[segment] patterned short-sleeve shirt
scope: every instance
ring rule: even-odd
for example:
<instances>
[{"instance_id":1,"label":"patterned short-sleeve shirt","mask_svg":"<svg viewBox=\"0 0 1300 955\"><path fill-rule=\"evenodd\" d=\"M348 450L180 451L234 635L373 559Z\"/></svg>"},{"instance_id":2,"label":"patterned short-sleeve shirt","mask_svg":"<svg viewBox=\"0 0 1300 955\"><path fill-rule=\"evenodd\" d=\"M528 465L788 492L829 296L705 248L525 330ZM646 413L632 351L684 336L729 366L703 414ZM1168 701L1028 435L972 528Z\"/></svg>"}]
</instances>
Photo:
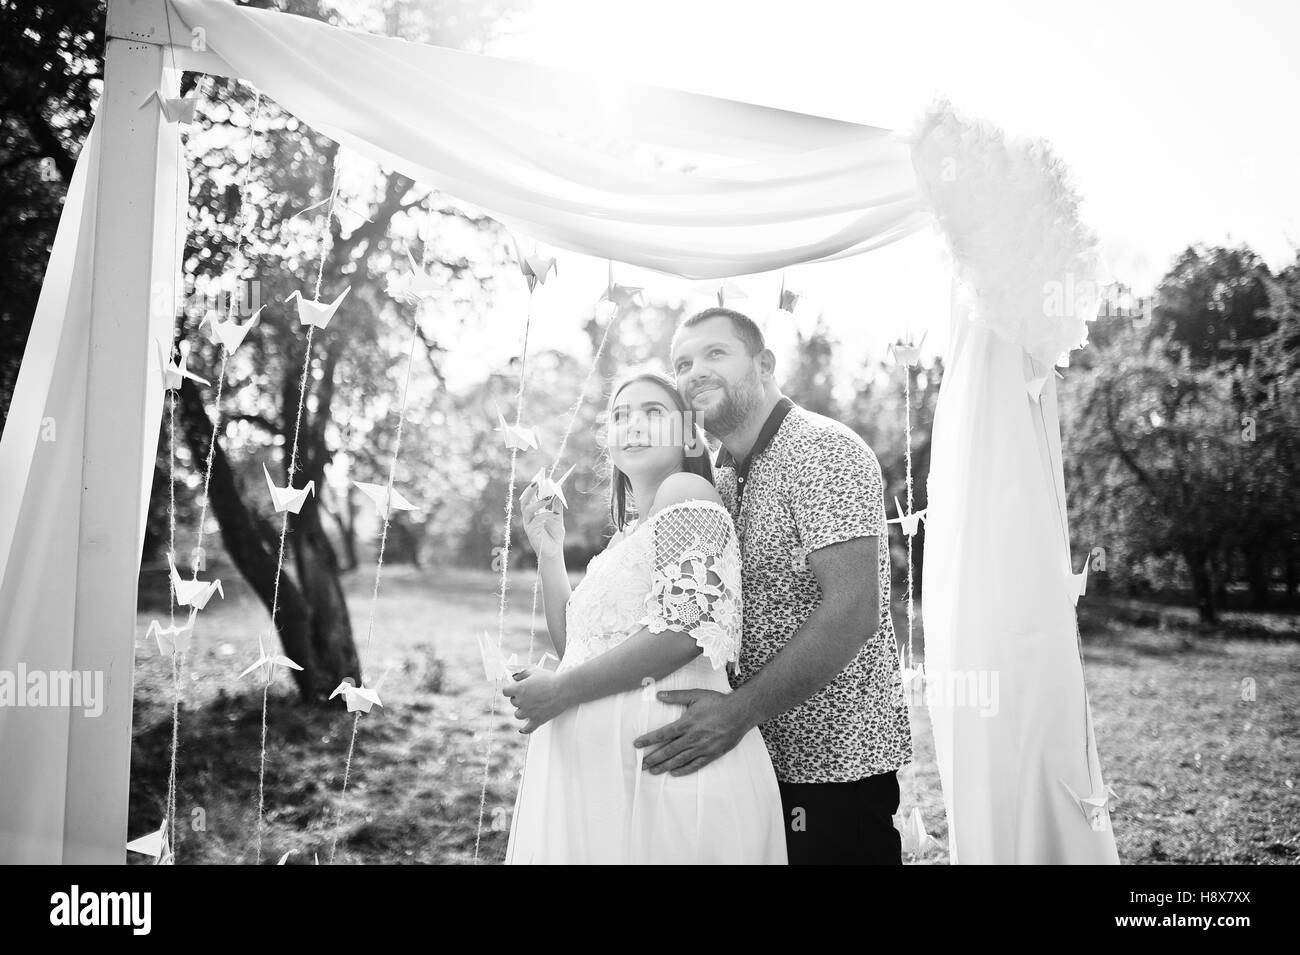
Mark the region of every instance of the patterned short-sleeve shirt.
<instances>
[{"instance_id":1,"label":"patterned short-sleeve shirt","mask_svg":"<svg viewBox=\"0 0 1300 955\"><path fill-rule=\"evenodd\" d=\"M715 469L716 485L736 524L742 551L743 633L740 660L731 679L734 687L744 683L790 641L821 601L821 590L806 556L816 549L858 537L873 536L878 539L879 620L875 632L842 672L804 701L760 726L779 779L786 782L845 782L898 769L912 760L909 713L902 689L890 603L890 562L881 471L875 454L857 434L841 423L809 411L783 397L745 465L738 463L722 448ZM749 471L738 485L738 474L747 466Z\"/></svg>"}]
</instances>

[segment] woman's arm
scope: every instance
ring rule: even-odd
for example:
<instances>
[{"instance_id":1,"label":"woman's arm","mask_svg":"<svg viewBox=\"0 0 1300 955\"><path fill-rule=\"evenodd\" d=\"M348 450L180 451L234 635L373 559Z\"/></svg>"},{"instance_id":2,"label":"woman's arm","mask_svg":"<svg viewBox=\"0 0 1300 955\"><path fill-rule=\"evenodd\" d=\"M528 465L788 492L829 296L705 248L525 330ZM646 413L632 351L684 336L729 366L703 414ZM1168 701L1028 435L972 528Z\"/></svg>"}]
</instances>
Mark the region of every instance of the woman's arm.
<instances>
[{"instance_id":1,"label":"woman's arm","mask_svg":"<svg viewBox=\"0 0 1300 955\"><path fill-rule=\"evenodd\" d=\"M644 627L607 652L560 674L563 709L640 687L648 680L657 681L681 668L702 652L700 644L688 634L673 630L666 630L656 634Z\"/></svg>"},{"instance_id":2,"label":"woman's arm","mask_svg":"<svg viewBox=\"0 0 1300 955\"><path fill-rule=\"evenodd\" d=\"M558 673L531 668L516 674L516 682L503 688L503 695L511 699L516 708L515 717L527 721L520 732L530 733L566 710L583 703L640 688L648 680L658 680L676 671L702 652L700 644L688 634L670 629L654 634L645 626L608 651L572 669Z\"/></svg>"},{"instance_id":3,"label":"woman's arm","mask_svg":"<svg viewBox=\"0 0 1300 955\"><path fill-rule=\"evenodd\" d=\"M545 557L539 559L543 605L548 631L557 654L562 657L565 651L567 635L567 620L566 613L567 603L571 594L571 586L562 550L557 556Z\"/></svg>"},{"instance_id":4,"label":"woman's arm","mask_svg":"<svg viewBox=\"0 0 1300 955\"><path fill-rule=\"evenodd\" d=\"M558 502L559 510L553 511L546 506L550 499L543 501L538 499L536 484L530 483L520 497L523 527L537 557L542 589L545 616L550 637L558 655L563 656L565 650L567 633L566 608L571 592L564 555L565 530L562 504Z\"/></svg>"}]
</instances>

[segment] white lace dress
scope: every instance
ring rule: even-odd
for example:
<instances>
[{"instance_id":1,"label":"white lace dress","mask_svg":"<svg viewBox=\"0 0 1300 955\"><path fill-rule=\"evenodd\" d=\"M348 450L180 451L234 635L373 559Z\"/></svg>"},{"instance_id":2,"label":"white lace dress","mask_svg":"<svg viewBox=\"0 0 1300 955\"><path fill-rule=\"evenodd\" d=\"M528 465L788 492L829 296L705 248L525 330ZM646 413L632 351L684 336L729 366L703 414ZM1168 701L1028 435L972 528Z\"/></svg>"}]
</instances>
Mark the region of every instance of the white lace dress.
<instances>
[{"instance_id":1,"label":"white lace dress","mask_svg":"<svg viewBox=\"0 0 1300 955\"><path fill-rule=\"evenodd\" d=\"M732 521L725 509L711 502L689 501L664 507L640 525L614 537L604 551L593 558L567 604L566 649L559 670L572 669L614 647L645 625L654 634L672 628L692 635L704 652L667 677L635 690L596 700L570 709L531 734L506 856L508 864L621 863L783 864L787 863L781 800L773 767L758 729L750 730L733 750L692 774L676 777L644 771L632 740L679 717L684 708L658 702L657 690L701 688L730 692L725 666L737 659L741 634L740 553Z\"/></svg>"}]
</instances>

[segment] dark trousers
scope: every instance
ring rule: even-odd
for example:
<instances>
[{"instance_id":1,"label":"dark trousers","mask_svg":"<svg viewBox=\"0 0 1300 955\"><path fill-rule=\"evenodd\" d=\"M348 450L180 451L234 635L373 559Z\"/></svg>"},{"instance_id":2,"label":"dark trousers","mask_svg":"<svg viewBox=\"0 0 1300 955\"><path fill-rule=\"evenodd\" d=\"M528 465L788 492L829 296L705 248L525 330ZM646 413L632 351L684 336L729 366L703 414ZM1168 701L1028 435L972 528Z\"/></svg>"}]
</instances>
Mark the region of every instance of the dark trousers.
<instances>
[{"instance_id":1,"label":"dark trousers","mask_svg":"<svg viewBox=\"0 0 1300 955\"><path fill-rule=\"evenodd\" d=\"M896 771L843 783L779 783L785 816L788 862L793 865L840 864L876 864L901 865L901 838L892 821L901 800Z\"/></svg>"}]
</instances>

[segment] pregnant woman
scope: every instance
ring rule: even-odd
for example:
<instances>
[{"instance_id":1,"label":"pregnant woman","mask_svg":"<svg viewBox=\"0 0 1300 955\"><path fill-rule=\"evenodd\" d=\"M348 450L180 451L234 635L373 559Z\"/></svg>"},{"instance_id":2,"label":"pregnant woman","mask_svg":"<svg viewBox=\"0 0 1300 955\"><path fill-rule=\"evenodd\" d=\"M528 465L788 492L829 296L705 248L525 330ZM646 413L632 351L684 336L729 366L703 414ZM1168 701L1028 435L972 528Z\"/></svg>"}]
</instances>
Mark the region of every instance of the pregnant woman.
<instances>
[{"instance_id":1,"label":"pregnant woman","mask_svg":"<svg viewBox=\"0 0 1300 955\"><path fill-rule=\"evenodd\" d=\"M605 549L589 562L585 578L571 592L563 555L563 511L546 508L531 486L521 498L525 530L539 561L547 626L561 662L555 673L528 667L505 690L530 738L507 851L508 864L617 863L785 864L787 860L781 803L776 777L759 730L751 730L733 750L689 775L651 774L641 769L642 752L631 745L635 738L678 717L681 707L658 702L657 691L701 688L730 693L725 666L737 659L741 636L740 553L732 521L713 486L707 448L687 415L672 381L655 372L630 375L614 391L609 404L607 445L611 464L611 512L617 531ZM628 519L629 498L637 506L637 520Z\"/></svg>"}]
</instances>

